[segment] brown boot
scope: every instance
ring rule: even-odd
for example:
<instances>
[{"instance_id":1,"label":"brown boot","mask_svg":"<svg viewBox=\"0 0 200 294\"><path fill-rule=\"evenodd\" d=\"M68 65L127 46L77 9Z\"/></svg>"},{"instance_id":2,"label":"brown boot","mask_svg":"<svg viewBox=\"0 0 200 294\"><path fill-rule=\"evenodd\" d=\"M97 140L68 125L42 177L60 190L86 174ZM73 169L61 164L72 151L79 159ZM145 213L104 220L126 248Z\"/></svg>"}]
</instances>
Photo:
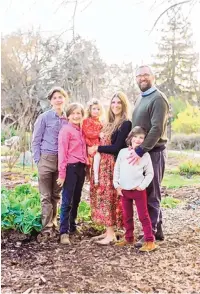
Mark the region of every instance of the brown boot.
<instances>
[{"instance_id":1,"label":"brown boot","mask_svg":"<svg viewBox=\"0 0 200 294\"><path fill-rule=\"evenodd\" d=\"M139 251L144 252L148 252L156 250L159 246L154 243L156 242L145 242L141 248L140 247Z\"/></svg>"}]
</instances>

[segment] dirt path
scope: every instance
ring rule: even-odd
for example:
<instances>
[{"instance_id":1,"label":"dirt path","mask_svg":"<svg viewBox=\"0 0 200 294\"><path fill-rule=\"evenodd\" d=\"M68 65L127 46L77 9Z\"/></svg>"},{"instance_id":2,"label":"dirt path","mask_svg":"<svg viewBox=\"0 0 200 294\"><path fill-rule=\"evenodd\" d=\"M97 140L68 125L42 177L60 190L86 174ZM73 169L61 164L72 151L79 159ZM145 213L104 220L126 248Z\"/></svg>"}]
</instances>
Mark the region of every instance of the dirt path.
<instances>
[{"instance_id":1,"label":"dirt path","mask_svg":"<svg viewBox=\"0 0 200 294\"><path fill-rule=\"evenodd\" d=\"M160 249L155 252L142 254L133 248L116 248L115 246L103 247L90 243L86 232L80 239L74 239L72 246L68 247L59 244L57 240L47 244L38 244L34 239L29 242L19 242L20 236L12 234L5 234L2 239L2 293L66 293L73 292L77 293L81 292L88 293L114 293L118 292L129 293L200 293L200 207L199 203L200 195L200 189L185 188L173 191L174 196L183 199L188 198L188 203L183 203L174 209L164 209L164 216L165 222L164 226L166 238L165 242L160 245Z\"/></svg>"}]
</instances>

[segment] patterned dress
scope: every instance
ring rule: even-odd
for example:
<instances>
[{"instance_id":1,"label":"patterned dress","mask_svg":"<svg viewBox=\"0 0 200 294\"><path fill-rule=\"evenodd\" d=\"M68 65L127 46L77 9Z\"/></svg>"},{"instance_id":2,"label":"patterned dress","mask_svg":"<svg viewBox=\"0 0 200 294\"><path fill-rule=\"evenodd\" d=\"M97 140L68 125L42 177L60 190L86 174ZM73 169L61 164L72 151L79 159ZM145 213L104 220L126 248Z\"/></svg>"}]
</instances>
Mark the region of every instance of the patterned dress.
<instances>
[{"instance_id":1,"label":"patterned dress","mask_svg":"<svg viewBox=\"0 0 200 294\"><path fill-rule=\"evenodd\" d=\"M94 185L94 177L93 172L91 173L90 188L90 200L92 216L92 220L98 224L108 226L116 226L119 228L123 228L122 215L122 210L120 196L118 196L116 191L113 185L113 175L115 162L114 159L114 155L111 154L101 153L101 159L99 171L99 185L97 186ZM111 145L110 139L101 140L101 145Z\"/></svg>"}]
</instances>

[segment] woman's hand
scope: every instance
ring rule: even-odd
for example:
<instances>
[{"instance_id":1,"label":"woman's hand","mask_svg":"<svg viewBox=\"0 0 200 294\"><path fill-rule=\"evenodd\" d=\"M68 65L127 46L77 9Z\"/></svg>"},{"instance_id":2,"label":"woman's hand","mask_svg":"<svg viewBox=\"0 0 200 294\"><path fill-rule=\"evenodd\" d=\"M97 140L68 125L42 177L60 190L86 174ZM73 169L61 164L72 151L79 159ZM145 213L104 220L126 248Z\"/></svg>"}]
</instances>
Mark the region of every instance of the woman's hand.
<instances>
[{"instance_id":1,"label":"woman's hand","mask_svg":"<svg viewBox=\"0 0 200 294\"><path fill-rule=\"evenodd\" d=\"M91 155L95 154L97 152L98 146L91 146L93 147L88 147L88 154Z\"/></svg>"},{"instance_id":2,"label":"woman's hand","mask_svg":"<svg viewBox=\"0 0 200 294\"><path fill-rule=\"evenodd\" d=\"M58 186L62 187L64 183L65 179L58 178L57 181Z\"/></svg>"}]
</instances>

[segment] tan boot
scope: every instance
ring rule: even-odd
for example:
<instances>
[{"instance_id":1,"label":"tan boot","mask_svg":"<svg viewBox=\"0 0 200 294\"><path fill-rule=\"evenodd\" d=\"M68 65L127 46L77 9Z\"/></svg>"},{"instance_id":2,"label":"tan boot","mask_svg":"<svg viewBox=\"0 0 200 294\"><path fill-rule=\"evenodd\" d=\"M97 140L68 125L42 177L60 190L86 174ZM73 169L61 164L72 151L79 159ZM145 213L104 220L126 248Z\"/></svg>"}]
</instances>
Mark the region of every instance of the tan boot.
<instances>
[{"instance_id":1,"label":"tan boot","mask_svg":"<svg viewBox=\"0 0 200 294\"><path fill-rule=\"evenodd\" d=\"M116 242L115 245L120 247L129 246L133 246L134 245L134 241L130 242L125 239L123 239L121 240Z\"/></svg>"},{"instance_id":2,"label":"tan boot","mask_svg":"<svg viewBox=\"0 0 200 294\"><path fill-rule=\"evenodd\" d=\"M69 234L65 234L67 233L63 234L62 234L60 238L60 242L61 244L70 245L71 243L69 238Z\"/></svg>"},{"instance_id":3,"label":"tan boot","mask_svg":"<svg viewBox=\"0 0 200 294\"><path fill-rule=\"evenodd\" d=\"M156 250L159 246L154 243L156 242L145 242L141 248L140 247L139 251L144 252L148 252Z\"/></svg>"}]
</instances>

